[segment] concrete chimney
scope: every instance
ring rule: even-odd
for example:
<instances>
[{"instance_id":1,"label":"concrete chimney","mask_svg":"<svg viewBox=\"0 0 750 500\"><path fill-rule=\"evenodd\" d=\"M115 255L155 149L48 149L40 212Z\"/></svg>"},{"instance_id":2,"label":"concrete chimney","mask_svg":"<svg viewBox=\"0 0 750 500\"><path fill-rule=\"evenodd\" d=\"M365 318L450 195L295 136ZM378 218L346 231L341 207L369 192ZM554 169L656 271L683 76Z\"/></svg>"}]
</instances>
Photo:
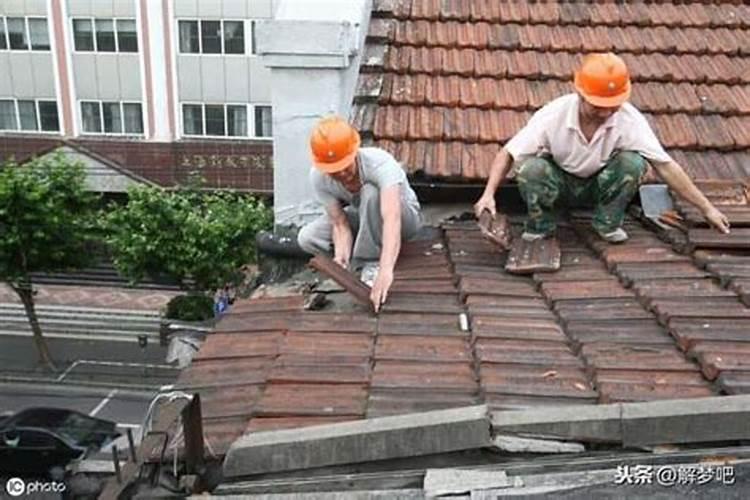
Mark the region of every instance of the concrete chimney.
<instances>
[{"instance_id":1,"label":"concrete chimney","mask_svg":"<svg viewBox=\"0 0 750 500\"><path fill-rule=\"evenodd\" d=\"M276 226L300 226L322 213L313 196L308 174L311 164L308 141L313 124L323 115L334 113L348 118L356 85L372 8L372 0L280 0L273 20L259 21L256 30L257 51L271 71L274 149L274 213Z\"/></svg>"}]
</instances>

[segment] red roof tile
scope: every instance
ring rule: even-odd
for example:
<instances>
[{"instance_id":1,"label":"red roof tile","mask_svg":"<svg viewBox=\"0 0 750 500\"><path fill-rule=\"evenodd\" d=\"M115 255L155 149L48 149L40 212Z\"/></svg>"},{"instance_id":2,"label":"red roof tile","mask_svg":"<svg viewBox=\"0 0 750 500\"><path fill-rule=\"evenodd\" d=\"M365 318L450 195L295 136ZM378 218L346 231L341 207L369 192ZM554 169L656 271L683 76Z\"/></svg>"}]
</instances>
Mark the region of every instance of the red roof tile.
<instances>
[{"instance_id":1,"label":"red roof tile","mask_svg":"<svg viewBox=\"0 0 750 500\"><path fill-rule=\"evenodd\" d=\"M737 155L750 155L750 44L750 6L731 4L632 3L548 2L452 2L405 0L392 10L376 12L377 16L388 16L395 28L386 27L379 17L369 39L390 46L383 70L386 82L374 108L374 123L358 105L354 113L365 137L392 151L412 173L420 171L429 176L453 179L480 179L486 176L495 151L525 124L531 113L556 97L572 91L571 74L585 52L614 50L622 55L628 64L635 84L632 102L649 116L658 136L694 178L750 178L750 166ZM464 153L481 144L493 144L494 150L482 150L480 155L466 158ZM718 154L723 160L707 162Z\"/></svg>"}]
</instances>

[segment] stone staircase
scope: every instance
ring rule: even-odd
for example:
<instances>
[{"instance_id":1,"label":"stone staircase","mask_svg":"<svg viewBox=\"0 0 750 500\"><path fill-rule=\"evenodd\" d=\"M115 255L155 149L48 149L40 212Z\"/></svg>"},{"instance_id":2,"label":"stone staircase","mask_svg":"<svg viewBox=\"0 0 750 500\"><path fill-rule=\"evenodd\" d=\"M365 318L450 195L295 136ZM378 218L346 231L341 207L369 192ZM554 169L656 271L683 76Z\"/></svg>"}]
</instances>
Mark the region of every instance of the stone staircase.
<instances>
[{"instance_id":1,"label":"stone staircase","mask_svg":"<svg viewBox=\"0 0 750 500\"><path fill-rule=\"evenodd\" d=\"M48 305L37 305L36 309L44 335L48 337L57 337L133 341L140 335L147 335L151 341L159 339L160 317L158 311L117 309ZM19 304L0 303L0 335L31 335L31 330L23 306Z\"/></svg>"},{"instance_id":2,"label":"stone staircase","mask_svg":"<svg viewBox=\"0 0 750 500\"><path fill-rule=\"evenodd\" d=\"M39 284L56 285L81 286L97 286L120 287L143 289L178 290L177 286L171 283L146 279L134 286L132 286L128 283L127 279L119 275L111 262L103 261L91 267L71 272L57 273L32 273L32 281L35 285Z\"/></svg>"}]
</instances>

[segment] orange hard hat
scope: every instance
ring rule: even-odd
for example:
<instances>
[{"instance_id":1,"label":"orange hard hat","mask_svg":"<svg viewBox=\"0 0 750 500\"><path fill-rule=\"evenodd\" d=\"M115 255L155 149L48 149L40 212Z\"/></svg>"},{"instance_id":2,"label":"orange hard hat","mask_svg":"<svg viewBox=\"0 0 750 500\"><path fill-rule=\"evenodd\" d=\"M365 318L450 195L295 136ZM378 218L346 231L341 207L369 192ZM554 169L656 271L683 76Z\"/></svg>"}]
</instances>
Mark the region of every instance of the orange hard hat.
<instances>
[{"instance_id":1,"label":"orange hard hat","mask_svg":"<svg viewBox=\"0 0 750 500\"><path fill-rule=\"evenodd\" d=\"M629 73L625 63L619 56L611 53L594 53L585 57L580 69L575 72L574 81L575 88L584 99L591 104L598 107L618 107L629 99L631 92L631 85Z\"/></svg>"},{"instance_id":2,"label":"orange hard hat","mask_svg":"<svg viewBox=\"0 0 750 500\"><path fill-rule=\"evenodd\" d=\"M343 170L353 162L360 145L360 135L346 120L338 116L330 116L320 120L315 126L310 137L310 145L313 163L317 168L326 173L333 173Z\"/></svg>"}]
</instances>

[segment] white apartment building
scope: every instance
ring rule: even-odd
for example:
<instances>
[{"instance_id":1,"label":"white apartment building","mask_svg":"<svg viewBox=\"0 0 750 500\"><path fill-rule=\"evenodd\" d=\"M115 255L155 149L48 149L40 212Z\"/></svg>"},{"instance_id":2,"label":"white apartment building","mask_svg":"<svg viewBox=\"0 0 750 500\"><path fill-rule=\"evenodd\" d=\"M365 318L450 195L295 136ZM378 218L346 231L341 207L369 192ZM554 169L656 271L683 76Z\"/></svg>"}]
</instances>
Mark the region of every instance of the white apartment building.
<instances>
[{"instance_id":1,"label":"white apartment building","mask_svg":"<svg viewBox=\"0 0 750 500\"><path fill-rule=\"evenodd\" d=\"M255 29L257 21L272 18L277 0L1 0L0 5L0 160L14 156L18 162L61 146L77 150L90 168L164 185L178 183L189 171L202 170L210 186L265 192L271 191L272 119L270 72L256 53Z\"/></svg>"}]
</instances>

